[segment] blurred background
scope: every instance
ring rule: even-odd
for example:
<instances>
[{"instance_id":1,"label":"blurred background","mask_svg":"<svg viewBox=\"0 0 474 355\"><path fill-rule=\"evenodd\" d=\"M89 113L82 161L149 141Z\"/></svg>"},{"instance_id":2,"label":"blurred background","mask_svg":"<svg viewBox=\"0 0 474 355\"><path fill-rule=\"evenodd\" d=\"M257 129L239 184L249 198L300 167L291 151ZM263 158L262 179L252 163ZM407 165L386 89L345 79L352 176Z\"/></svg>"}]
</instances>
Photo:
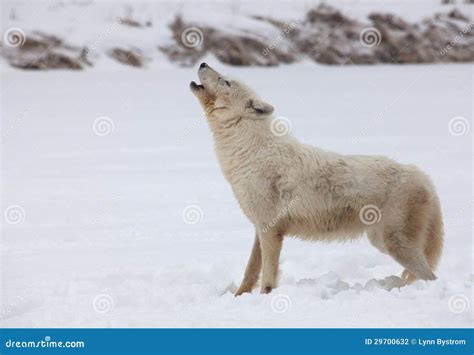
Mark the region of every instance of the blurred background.
<instances>
[{"instance_id":1,"label":"blurred background","mask_svg":"<svg viewBox=\"0 0 474 355\"><path fill-rule=\"evenodd\" d=\"M211 54L222 63L238 66L276 66L280 64L297 62L306 59L319 63L333 65L391 63L470 62L474 59L471 0L451 0L397 1L341 0L328 2L308 1L132 1L100 1L88 0L44 2L46 1L2 1L2 19L6 30L2 48L3 56L9 65L27 70L64 69L78 70L98 66L109 58L114 62L135 67L146 67L165 60L180 66L193 66L206 55Z\"/></svg>"},{"instance_id":2,"label":"blurred background","mask_svg":"<svg viewBox=\"0 0 474 355\"><path fill-rule=\"evenodd\" d=\"M10 327L472 327L472 203L472 138L474 30L472 1L407 0L267 1L131 1L65 0L1 1L2 32L0 54L1 86L1 283L0 324ZM217 164L211 135L200 106L189 90L189 82L197 79L197 68L203 60L221 72L243 80L275 108L275 119L283 134L292 134L305 143L345 154L384 154L402 163L415 164L430 175L440 195L446 229L445 246L436 282L419 282L402 289L394 287L403 268L373 248L365 238L346 244L307 243L288 239L282 252L280 285L271 295L263 296L256 291L238 298L232 296L241 280L254 236L253 226L242 214Z\"/></svg>"}]
</instances>

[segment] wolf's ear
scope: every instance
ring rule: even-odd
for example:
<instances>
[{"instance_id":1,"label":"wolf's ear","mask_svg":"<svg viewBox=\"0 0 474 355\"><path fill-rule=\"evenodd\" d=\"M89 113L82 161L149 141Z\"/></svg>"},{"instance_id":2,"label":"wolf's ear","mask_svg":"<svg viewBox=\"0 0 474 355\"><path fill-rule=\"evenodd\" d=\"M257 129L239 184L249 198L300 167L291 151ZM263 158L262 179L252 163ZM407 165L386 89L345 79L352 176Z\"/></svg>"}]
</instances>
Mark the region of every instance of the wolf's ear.
<instances>
[{"instance_id":1,"label":"wolf's ear","mask_svg":"<svg viewBox=\"0 0 474 355\"><path fill-rule=\"evenodd\" d=\"M274 111L274 107L271 105L264 102L260 100L252 100L252 99L248 101L248 103L247 107L254 111L258 116L264 116L269 115Z\"/></svg>"}]
</instances>

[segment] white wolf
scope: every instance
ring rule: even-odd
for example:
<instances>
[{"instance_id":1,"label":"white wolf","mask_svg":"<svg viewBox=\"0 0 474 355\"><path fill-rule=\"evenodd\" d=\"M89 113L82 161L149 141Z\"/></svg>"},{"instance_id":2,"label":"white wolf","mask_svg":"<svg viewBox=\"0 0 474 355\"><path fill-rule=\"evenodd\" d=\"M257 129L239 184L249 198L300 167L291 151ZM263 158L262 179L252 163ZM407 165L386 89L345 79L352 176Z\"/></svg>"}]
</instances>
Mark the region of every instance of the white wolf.
<instances>
[{"instance_id":1,"label":"white wolf","mask_svg":"<svg viewBox=\"0 0 474 355\"><path fill-rule=\"evenodd\" d=\"M255 240L242 283L235 295L251 291L256 284L262 270L261 293L268 293L277 286L278 266L283 237L288 235L310 240L346 240L366 233L371 243L381 251L390 255L405 268L402 277L407 284L417 279L430 280L437 279L433 272L439 260L443 243L443 228L439 201L434 188L428 177L414 166L400 164L388 158L377 156L343 155L325 151L300 143L292 136L275 134L271 127L273 107L263 101L252 91L240 82L225 77L203 62L197 72L202 84L190 83L191 90L202 104L215 140L215 147L222 171L230 184L243 212L255 226Z\"/></svg>"}]
</instances>

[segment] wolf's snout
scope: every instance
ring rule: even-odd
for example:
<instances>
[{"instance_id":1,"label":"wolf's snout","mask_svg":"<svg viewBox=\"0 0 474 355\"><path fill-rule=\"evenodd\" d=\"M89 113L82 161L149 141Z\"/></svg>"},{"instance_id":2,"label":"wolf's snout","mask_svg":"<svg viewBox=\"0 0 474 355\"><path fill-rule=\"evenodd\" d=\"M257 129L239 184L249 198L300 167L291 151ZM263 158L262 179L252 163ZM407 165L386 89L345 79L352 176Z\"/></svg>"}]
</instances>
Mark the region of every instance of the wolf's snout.
<instances>
[{"instance_id":1,"label":"wolf's snout","mask_svg":"<svg viewBox=\"0 0 474 355\"><path fill-rule=\"evenodd\" d=\"M215 95L217 90L217 85L220 74L206 63L204 62L203 62L199 65L199 69L197 71L198 76L201 83L207 91L208 90L211 94Z\"/></svg>"},{"instance_id":2,"label":"wolf's snout","mask_svg":"<svg viewBox=\"0 0 474 355\"><path fill-rule=\"evenodd\" d=\"M197 82L191 81L190 86L191 90L198 90L196 91L203 90L204 88L204 86L196 83Z\"/></svg>"}]
</instances>

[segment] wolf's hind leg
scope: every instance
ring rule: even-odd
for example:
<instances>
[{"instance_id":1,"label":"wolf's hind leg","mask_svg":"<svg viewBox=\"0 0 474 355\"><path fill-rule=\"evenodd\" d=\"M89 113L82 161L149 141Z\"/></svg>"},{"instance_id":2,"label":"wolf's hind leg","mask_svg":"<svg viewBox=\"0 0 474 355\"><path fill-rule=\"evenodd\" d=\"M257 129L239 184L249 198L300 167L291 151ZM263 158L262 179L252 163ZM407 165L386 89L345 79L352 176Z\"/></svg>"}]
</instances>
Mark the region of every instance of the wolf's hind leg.
<instances>
[{"instance_id":1,"label":"wolf's hind leg","mask_svg":"<svg viewBox=\"0 0 474 355\"><path fill-rule=\"evenodd\" d=\"M389 254L399 263L407 269L404 273L407 282L412 280L413 277L424 280L435 280L436 278L427 261L423 248L411 243L409 239L401 232L395 232L385 237L385 241Z\"/></svg>"},{"instance_id":2,"label":"wolf's hind leg","mask_svg":"<svg viewBox=\"0 0 474 355\"><path fill-rule=\"evenodd\" d=\"M412 274L408 269L404 269L404 270L402 273L401 277L405 284L405 285L409 285L416 281L417 279L417 277Z\"/></svg>"},{"instance_id":3,"label":"wolf's hind leg","mask_svg":"<svg viewBox=\"0 0 474 355\"><path fill-rule=\"evenodd\" d=\"M438 263L442 252L443 244L443 227L441 214L438 201L434 199L433 208L427 227L424 231L424 236L420 252L423 253L425 259L430 269L434 270ZM406 284L410 284L417 280L417 276L406 268L402 274L402 279L404 279Z\"/></svg>"}]
</instances>

